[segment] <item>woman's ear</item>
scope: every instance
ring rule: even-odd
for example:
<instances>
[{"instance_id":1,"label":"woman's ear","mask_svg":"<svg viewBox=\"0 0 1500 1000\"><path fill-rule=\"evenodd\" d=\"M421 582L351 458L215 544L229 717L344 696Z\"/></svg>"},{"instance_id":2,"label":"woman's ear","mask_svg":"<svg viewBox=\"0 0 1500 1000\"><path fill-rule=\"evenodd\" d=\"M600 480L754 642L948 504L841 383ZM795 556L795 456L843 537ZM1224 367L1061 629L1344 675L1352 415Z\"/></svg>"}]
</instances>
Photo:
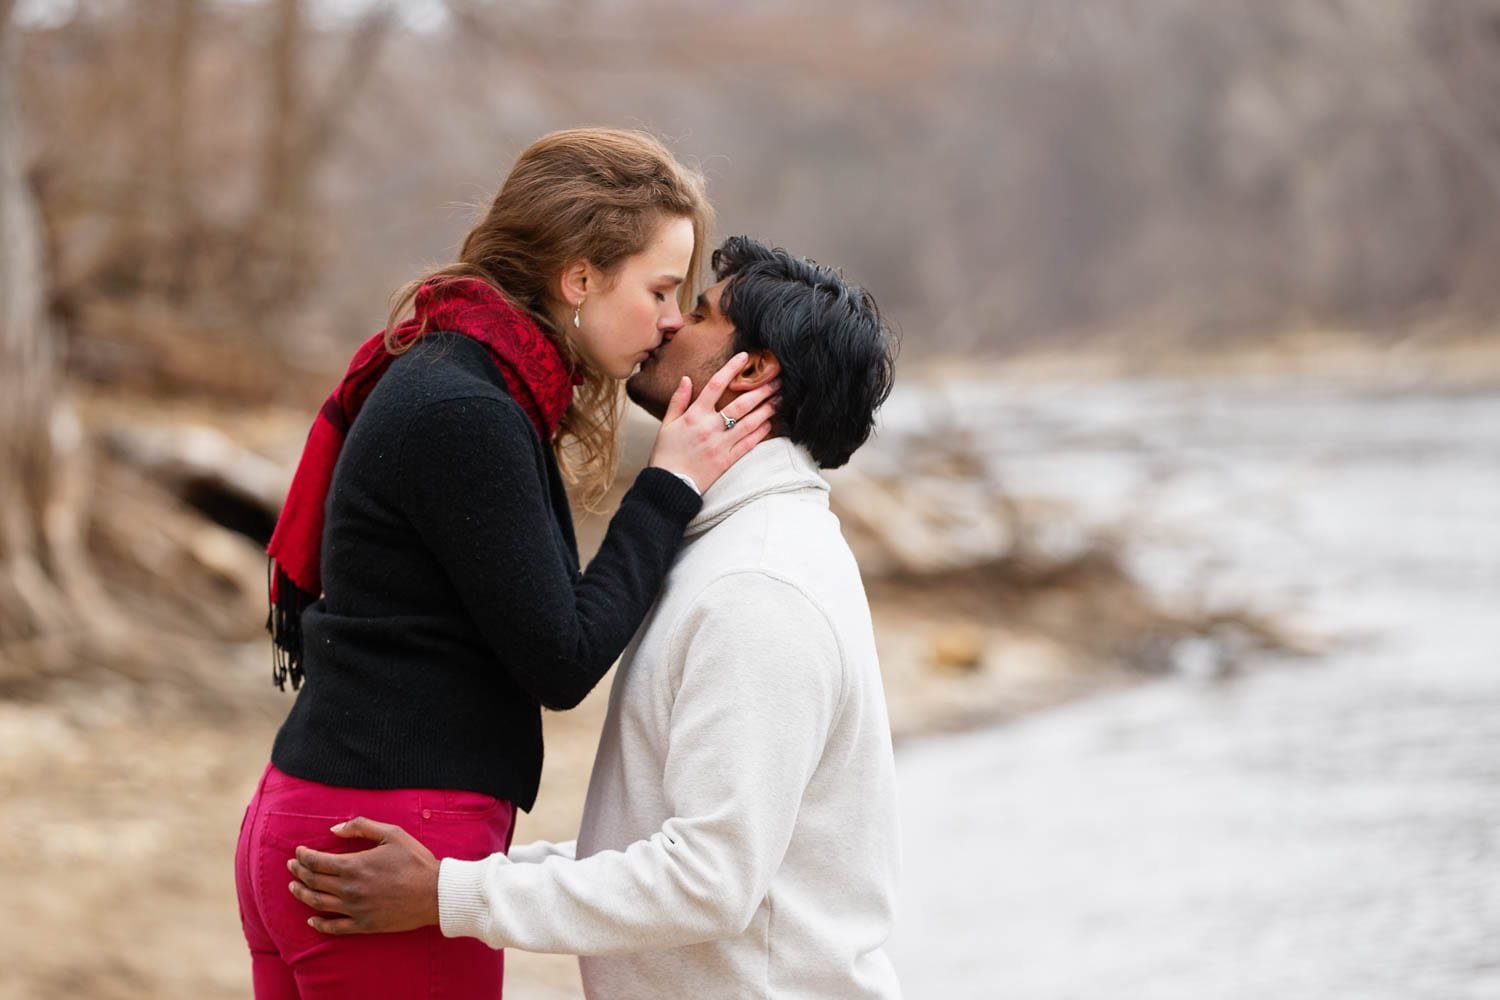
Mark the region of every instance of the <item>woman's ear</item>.
<instances>
[{"instance_id":1,"label":"woman's ear","mask_svg":"<svg viewBox=\"0 0 1500 1000\"><path fill-rule=\"evenodd\" d=\"M747 364L731 382L728 389L737 392L746 392L765 384L778 376L781 369L779 360L768 348L751 352Z\"/></svg>"},{"instance_id":2,"label":"woman's ear","mask_svg":"<svg viewBox=\"0 0 1500 1000\"><path fill-rule=\"evenodd\" d=\"M592 269L588 261L580 260L564 268L559 280L558 294L560 299L570 307L576 307L584 300L590 291L590 274Z\"/></svg>"}]
</instances>

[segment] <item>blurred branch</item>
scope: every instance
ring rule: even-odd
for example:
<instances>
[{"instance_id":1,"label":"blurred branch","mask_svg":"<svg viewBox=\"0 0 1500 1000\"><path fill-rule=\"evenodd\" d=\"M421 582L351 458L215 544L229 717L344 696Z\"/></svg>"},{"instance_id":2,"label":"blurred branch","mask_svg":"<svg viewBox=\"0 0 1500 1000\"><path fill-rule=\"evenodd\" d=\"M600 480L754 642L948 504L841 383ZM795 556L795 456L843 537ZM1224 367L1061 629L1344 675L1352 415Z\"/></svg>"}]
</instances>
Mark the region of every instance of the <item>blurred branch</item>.
<instances>
[{"instance_id":1,"label":"blurred branch","mask_svg":"<svg viewBox=\"0 0 1500 1000\"><path fill-rule=\"evenodd\" d=\"M375 67L377 54L396 17L394 3L388 0L362 16L323 97L314 104L302 73L308 40L303 0L273 0L274 29L267 57L267 75L271 83L264 137L260 202L248 221L251 238L243 243L240 265L233 269L237 275L248 274L252 256L259 265L259 277L246 289L253 312L268 318L293 306L313 283L317 254L311 243L313 229L310 190L314 174L342 132L342 122Z\"/></svg>"},{"instance_id":2,"label":"blurred branch","mask_svg":"<svg viewBox=\"0 0 1500 1000\"><path fill-rule=\"evenodd\" d=\"M647 0L621 12L600 10L544 18L480 0L444 0L462 34L501 48L508 58L536 65L545 75L558 74L559 64L569 72L586 74L650 69L687 75L752 70L759 76L786 87L817 83L843 90L874 85L894 91L908 90L916 79L943 79L985 65L1009 49L1022 35L1000 31L975 32L970 25L942 12L923 11L917 16L892 8L867 11L860 18L844 13L819 14L805 9L730 8L708 18L677 3Z\"/></svg>"},{"instance_id":3,"label":"blurred branch","mask_svg":"<svg viewBox=\"0 0 1500 1000\"><path fill-rule=\"evenodd\" d=\"M263 156L260 215L277 218L295 211L300 200L300 179L304 173L299 162L299 101L302 90L300 63L305 30L301 0L274 0L274 29L266 63L266 75L270 88L262 150Z\"/></svg>"},{"instance_id":4,"label":"blurred branch","mask_svg":"<svg viewBox=\"0 0 1500 1000\"><path fill-rule=\"evenodd\" d=\"M1486 117L1495 111L1496 66L1500 64L1500 15L1492 10L1482 15L1474 9L1436 3L1426 14L1434 24L1441 39L1452 48L1470 50L1479 38L1488 41L1489 49L1480 61L1491 73L1492 79L1483 82L1483 100L1472 103L1465 98L1455 77L1467 73L1474 76L1474 60L1434 58L1415 58L1410 61L1411 72L1423 91L1432 101L1436 123L1468 157L1481 174L1500 207L1500 125Z\"/></svg>"},{"instance_id":5,"label":"blurred branch","mask_svg":"<svg viewBox=\"0 0 1500 1000\"><path fill-rule=\"evenodd\" d=\"M191 79L192 60L198 44L199 0L173 0L168 32L163 94L164 122L160 177L160 200L166 238L152 242L159 268L164 272L155 278L155 283L164 288L172 299L179 300L187 294L193 241L186 237L196 217L188 168L191 159L188 147L191 125L190 97L194 92Z\"/></svg>"},{"instance_id":6,"label":"blurred branch","mask_svg":"<svg viewBox=\"0 0 1500 1000\"><path fill-rule=\"evenodd\" d=\"M376 66L379 53L396 20L396 0L386 0L361 18L346 48L342 62L334 74L316 111L311 114L305 129L305 156L314 163L318 162L338 140L348 119L347 108L358 97Z\"/></svg>"}]
</instances>

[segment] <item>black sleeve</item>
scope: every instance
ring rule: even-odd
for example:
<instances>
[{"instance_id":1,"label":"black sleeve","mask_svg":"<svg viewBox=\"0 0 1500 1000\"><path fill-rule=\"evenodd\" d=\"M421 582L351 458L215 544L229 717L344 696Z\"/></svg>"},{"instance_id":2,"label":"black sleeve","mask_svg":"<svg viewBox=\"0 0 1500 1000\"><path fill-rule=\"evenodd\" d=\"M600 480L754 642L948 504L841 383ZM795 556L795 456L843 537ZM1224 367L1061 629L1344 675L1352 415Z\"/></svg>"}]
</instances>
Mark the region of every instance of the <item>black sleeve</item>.
<instances>
[{"instance_id":1,"label":"black sleeve","mask_svg":"<svg viewBox=\"0 0 1500 1000\"><path fill-rule=\"evenodd\" d=\"M582 700L619 656L650 609L679 546L684 528L702 506L698 495L676 476L654 467L643 470L625 496L594 559L581 575L553 527L554 514L536 450L536 440L525 415L510 401L477 397L437 402L426 406L404 435L399 471L407 480L403 491L408 513L423 540L441 563L489 645L521 686L549 708L566 710Z\"/></svg>"}]
</instances>

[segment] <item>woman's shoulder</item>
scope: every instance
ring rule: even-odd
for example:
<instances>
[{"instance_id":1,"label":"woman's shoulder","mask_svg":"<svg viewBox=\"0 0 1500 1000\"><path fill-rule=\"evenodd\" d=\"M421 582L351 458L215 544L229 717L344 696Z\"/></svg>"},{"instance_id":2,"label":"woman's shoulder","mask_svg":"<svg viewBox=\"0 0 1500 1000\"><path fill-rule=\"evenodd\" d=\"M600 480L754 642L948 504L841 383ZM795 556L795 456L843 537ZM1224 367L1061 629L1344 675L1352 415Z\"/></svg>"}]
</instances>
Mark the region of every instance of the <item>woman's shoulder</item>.
<instances>
[{"instance_id":1,"label":"woman's shoulder","mask_svg":"<svg viewBox=\"0 0 1500 1000\"><path fill-rule=\"evenodd\" d=\"M510 395L500 373L484 348L461 334L429 334L395 360L380 379L362 409L351 433L366 441L402 442L416 431L421 437L447 426L461 430L454 441L466 441L477 447L492 447L503 441L530 451L534 433L522 408Z\"/></svg>"},{"instance_id":2,"label":"woman's shoulder","mask_svg":"<svg viewBox=\"0 0 1500 1000\"><path fill-rule=\"evenodd\" d=\"M491 400L502 410L523 418L522 411L511 397L500 371L483 346L462 334L434 333L426 335L392 364L376 389L386 388L391 396L398 397L405 407L420 410L432 405L460 399Z\"/></svg>"}]
</instances>

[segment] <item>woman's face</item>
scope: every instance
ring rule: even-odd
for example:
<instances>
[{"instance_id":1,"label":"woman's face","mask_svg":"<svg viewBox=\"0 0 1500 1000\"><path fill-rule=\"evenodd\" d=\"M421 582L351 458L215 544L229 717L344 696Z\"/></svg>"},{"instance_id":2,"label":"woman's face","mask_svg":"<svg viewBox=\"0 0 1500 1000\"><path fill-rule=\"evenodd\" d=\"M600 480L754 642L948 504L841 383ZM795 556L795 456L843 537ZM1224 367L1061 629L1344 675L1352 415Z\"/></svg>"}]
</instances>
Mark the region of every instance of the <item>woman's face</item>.
<instances>
[{"instance_id":1,"label":"woman's face","mask_svg":"<svg viewBox=\"0 0 1500 1000\"><path fill-rule=\"evenodd\" d=\"M624 380L669 336L681 328L683 321L677 298L695 248L692 221L682 216L665 220L643 250L625 260L613 274L606 275L589 265L579 327L573 328L570 311L565 330L576 350L591 369Z\"/></svg>"}]
</instances>

